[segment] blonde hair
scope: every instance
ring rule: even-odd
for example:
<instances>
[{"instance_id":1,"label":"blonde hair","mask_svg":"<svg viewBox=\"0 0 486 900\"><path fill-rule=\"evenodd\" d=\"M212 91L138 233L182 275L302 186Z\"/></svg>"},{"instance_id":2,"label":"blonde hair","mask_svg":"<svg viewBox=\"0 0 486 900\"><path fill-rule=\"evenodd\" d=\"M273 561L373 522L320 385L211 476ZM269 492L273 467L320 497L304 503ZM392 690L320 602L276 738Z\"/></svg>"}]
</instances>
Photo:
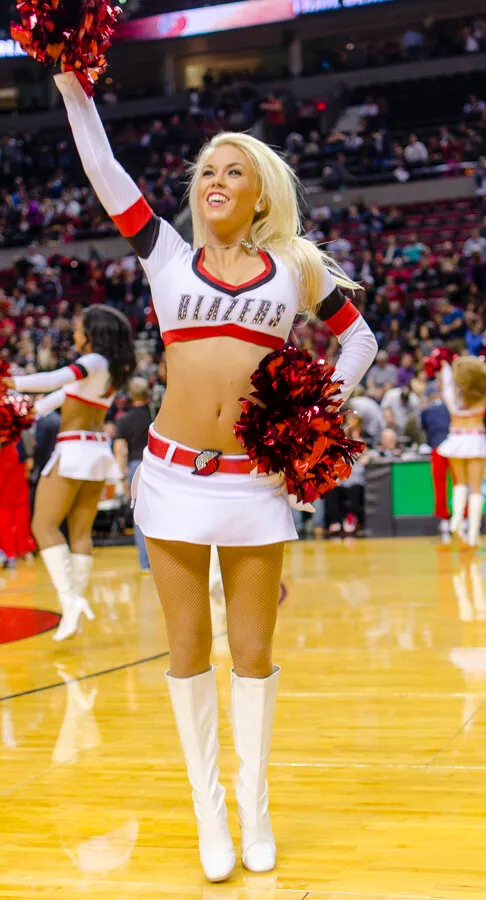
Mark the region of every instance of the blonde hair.
<instances>
[{"instance_id":1,"label":"blonde hair","mask_svg":"<svg viewBox=\"0 0 486 900\"><path fill-rule=\"evenodd\" d=\"M251 162L258 181L262 210L255 215L248 240L258 248L275 252L296 272L298 284L300 308L314 314L322 299L323 267L327 268L340 286L352 290L359 289L359 285L350 279L334 260L303 235L300 222L299 197L303 189L294 171L278 154L263 142L246 133L221 132L203 147L191 170L189 197L194 232L193 249L204 246L206 240L205 229L197 204L197 185L209 157L214 150L226 144L231 144L244 153Z\"/></svg>"},{"instance_id":2,"label":"blonde hair","mask_svg":"<svg viewBox=\"0 0 486 900\"><path fill-rule=\"evenodd\" d=\"M452 365L453 373L455 382L460 392L466 408L472 407L478 404L482 401L486 401L486 365L483 359L473 356L463 356L455 359Z\"/></svg>"}]
</instances>

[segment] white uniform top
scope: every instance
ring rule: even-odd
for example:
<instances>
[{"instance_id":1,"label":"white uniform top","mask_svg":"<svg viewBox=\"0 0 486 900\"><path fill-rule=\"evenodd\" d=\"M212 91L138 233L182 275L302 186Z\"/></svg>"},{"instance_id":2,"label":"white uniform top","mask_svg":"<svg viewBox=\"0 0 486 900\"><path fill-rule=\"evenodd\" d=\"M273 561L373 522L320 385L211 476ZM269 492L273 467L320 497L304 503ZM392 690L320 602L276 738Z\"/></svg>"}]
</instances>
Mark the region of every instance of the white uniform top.
<instances>
[{"instance_id":1,"label":"white uniform top","mask_svg":"<svg viewBox=\"0 0 486 900\"><path fill-rule=\"evenodd\" d=\"M261 275L242 285L228 285L213 277L204 267L204 248L194 251L169 224L154 214L135 183L115 159L94 102L87 97L73 72L55 76L56 83L63 96L73 134L85 172L105 209L138 255L149 280L155 310L165 344L217 336L228 336L274 349L282 347L289 337L298 308L298 288L292 269L273 252L259 251L265 269ZM322 274L322 301L319 316L337 336L343 348L334 378L343 381L342 395L347 396L365 374L376 354L377 342L355 306L341 294L333 277L323 265Z\"/></svg>"},{"instance_id":2,"label":"white uniform top","mask_svg":"<svg viewBox=\"0 0 486 900\"><path fill-rule=\"evenodd\" d=\"M50 395L35 403L36 413L41 416L61 406L66 398L72 398L94 407L108 410L115 396L115 391L110 386L110 379L108 363L105 357L96 353L90 353L82 356L74 363L55 371L16 376L13 378L15 390L31 393L42 392Z\"/></svg>"}]
</instances>

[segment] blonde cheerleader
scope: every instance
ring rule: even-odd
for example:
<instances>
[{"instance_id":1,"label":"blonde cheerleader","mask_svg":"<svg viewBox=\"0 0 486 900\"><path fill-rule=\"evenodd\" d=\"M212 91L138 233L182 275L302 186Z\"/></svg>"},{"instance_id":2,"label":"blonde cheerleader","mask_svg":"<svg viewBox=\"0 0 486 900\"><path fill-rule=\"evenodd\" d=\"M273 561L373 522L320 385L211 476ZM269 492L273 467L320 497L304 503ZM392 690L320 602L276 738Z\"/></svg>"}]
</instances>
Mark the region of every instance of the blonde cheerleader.
<instances>
[{"instance_id":1,"label":"blonde cheerleader","mask_svg":"<svg viewBox=\"0 0 486 900\"><path fill-rule=\"evenodd\" d=\"M449 459L454 478L452 515L450 526L452 533L459 534L466 506L468 513L468 544L475 548L479 542L484 502L482 491L486 453L486 434L484 424L484 416L486 408L486 364L483 359L471 356L463 356L455 359L451 366L445 361L442 366L442 390L444 399L451 416L451 424L448 436L437 448L438 454Z\"/></svg>"}]
</instances>

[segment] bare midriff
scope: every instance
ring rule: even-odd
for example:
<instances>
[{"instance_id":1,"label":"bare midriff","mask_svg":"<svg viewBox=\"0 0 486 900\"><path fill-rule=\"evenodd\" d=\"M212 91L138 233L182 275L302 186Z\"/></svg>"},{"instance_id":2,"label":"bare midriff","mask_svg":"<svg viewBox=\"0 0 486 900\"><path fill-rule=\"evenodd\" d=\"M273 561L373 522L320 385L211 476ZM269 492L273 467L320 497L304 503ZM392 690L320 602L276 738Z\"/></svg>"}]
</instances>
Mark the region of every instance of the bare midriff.
<instances>
[{"instance_id":1,"label":"bare midriff","mask_svg":"<svg viewBox=\"0 0 486 900\"><path fill-rule=\"evenodd\" d=\"M451 427L457 430L484 430L484 419L483 414L480 415L475 413L475 414L468 416L457 416L452 415L451 420Z\"/></svg>"},{"instance_id":2,"label":"bare midriff","mask_svg":"<svg viewBox=\"0 0 486 900\"><path fill-rule=\"evenodd\" d=\"M193 341L170 344L167 348L167 388L162 405L154 424L155 431L162 436L197 450L210 449L218 450L224 454L241 454L245 451L234 435L233 428L241 413L240 397L248 397L252 388L250 378L260 362L271 350L267 348L229 337L215 337Z\"/></svg>"},{"instance_id":3,"label":"bare midriff","mask_svg":"<svg viewBox=\"0 0 486 900\"><path fill-rule=\"evenodd\" d=\"M73 431L83 431L100 432L107 412L106 408L99 408L74 398L67 397L62 406L61 421L60 432Z\"/></svg>"}]
</instances>

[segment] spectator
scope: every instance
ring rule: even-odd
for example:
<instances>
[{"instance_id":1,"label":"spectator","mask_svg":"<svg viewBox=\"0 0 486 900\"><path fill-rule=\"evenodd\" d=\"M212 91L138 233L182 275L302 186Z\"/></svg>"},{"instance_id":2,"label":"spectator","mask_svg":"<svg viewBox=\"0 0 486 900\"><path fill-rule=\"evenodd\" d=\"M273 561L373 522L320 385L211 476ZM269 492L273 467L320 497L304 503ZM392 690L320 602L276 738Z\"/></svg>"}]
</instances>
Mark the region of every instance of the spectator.
<instances>
[{"instance_id":1,"label":"spectator","mask_svg":"<svg viewBox=\"0 0 486 900\"><path fill-rule=\"evenodd\" d=\"M481 352L486 346L485 327L483 317L477 314L471 324L467 329L465 335L465 339L467 351L470 355L479 356Z\"/></svg>"},{"instance_id":2,"label":"spectator","mask_svg":"<svg viewBox=\"0 0 486 900\"><path fill-rule=\"evenodd\" d=\"M149 384L144 378L134 377L129 384L129 391L132 404L132 409L125 413L118 419L116 427L116 438L114 444L114 453L128 484L128 493L137 470L142 460L143 452L147 444L148 432L152 419L149 404ZM150 572L150 565L144 539L139 527L135 524L134 529L140 564L142 572Z\"/></svg>"},{"instance_id":3,"label":"spectator","mask_svg":"<svg viewBox=\"0 0 486 900\"><path fill-rule=\"evenodd\" d=\"M370 395L376 400L380 402L384 394L396 385L397 373L397 368L389 362L389 357L387 351L381 349L377 355L375 364L371 368L368 374L367 383L367 388Z\"/></svg>"},{"instance_id":4,"label":"spectator","mask_svg":"<svg viewBox=\"0 0 486 900\"><path fill-rule=\"evenodd\" d=\"M402 41L402 46L404 55L410 59L416 59L421 56L424 45L424 35L417 29L410 28L403 34Z\"/></svg>"},{"instance_id":5,"label":"spectator","mask_svg":"<svg viewBox=\"0 0 486 900\"><path fill-rule=\"evenodd\" d=\"M381 404L383 410L389 410L392 412L394 421L399 434L403 434L410 416L418 411L420 407L420 401L416 394L411 390L409 386L403 387L394 387L388 390L383 397Z\"/></svg>"},{"instance_id":6,"label":"spectator","mask_svg":"<svg viewBox=\"0 0 486 900\"><path fill-rule=\"evenodd\" d=\"M386 230L398 230L404 227L405 223L405 217L402 211L401 211L396 207L390 208L390 210L384 221L384 226Z\"/></svg>"},{"instance_id":7,"label":"spectator","mask_svg":"<svg viewBox=\"0 0 486 900\"><path fill-rule=\"evenodd\" d=\"M388 427L383 430L380 443L378 449L378 455L383 458L388 459L396 459L400 457L402 452L401 449L398 445L398 438L396 430L392 427Z\"/></svg>"},{"instance_id":8,"label":"spectator","mask_svg":"<svg viewBox=\"0 0 486 900\"><path fill-rule=\"evenodd\" d=\"M361 385L356 388L351 397L349 403L350 407L358 413L362 423L363 438L367 444L373 447L377 446L380 440L382 431L385 426L384 415L379 403L374 399L365 394L365 389Z\"/></svg>"},{"instance_id":9,"label":"spectator","mask_svg":"<svg viewBox=\"0 0 486 900\"><path fill-rule=\"evenodd\" d=\"M415 233L410 234L410 241L403 249L402 254L404 261L414 264L418 264L425 250L425 245L418 239L418 235Z\"/></svg>"},{"instance_id":10,"label":"spectator","mask_svg":"<svg viewBox=\"0 0 486 900\"><path fill-rule=\"evenodd\" d=\"M346 535L356 534L363 525L364 517L365 467L370 459L369 454L365 451L355 463L350 476L341 482L339 486L329 493L326 498L326 510L328 525L329 536L338 536L343 530ZM362 423L360 419L352 418L353 414L349 412L346 417L349 423L348 428L349 437L354 440L362 440Z\"/></svg>"},{"instance_id":11,"label":"spectator","mask_svg":"<svg viewBox=\"0 0 486 900\"><path fill-rule=\"evenodd\" d=\"M463 248L463 255L467 258L471 257L474 253L479 253L483 259L486 255L486 237L481 236L479 228L476 227L472 229L470 237L465 242Z\"/></svg>"},{"instance_id":12,"label":"spectator","mask_svg":"<svg viewBox=\"0 0 486 900\"><path fill-rule=\"evenodd\" d=\"M411 134L409 138L409 142L405 148L404 153L405 160L409 166L415 166L426 163L428 159L428 152L425 144L421 141L419 141L416 134Z\"/></svg>"},{"instance_id":13,"label":"spectator","mask_svg":"<svg viewBox=\"0 0 486 900\"><path fill-rule=\"evenodd\" d=\"M434 491L434 516L439 519L439 529L442 534L448 534L450 514L447 495L447 477L449 469L449 463L448 459L438 454L436 449L449 433L450 417L447 407L438 395L434 394L427 407L421 413L421 425L426 437L427 444L432 448L431 461L432 476Z\"/></svg>"},{"instance_id":14,"label":"spectator","mask_svg":"<svg viewBox=\"0 0 486 900\"><path fill-rule=\"evenodd\" d=\"M401 359L399 367L397 371L397 387L405 387L410 385L415 376L415 367L412 353L404 353Z\"/></svg>"},{"instance_id":15,"label":"spectator","mask_svg":"<svg viewBox=\"0 0 486 900\"><path fill-rule=\"evenodd\" d=\"M476 165L474 172L474 176L475 192L477 197L481 202L486 196L486 156L481 156Z\"/></svg>"},{"instance_id":16,"label":"spectator","mask_svg":"<svg viewBox=\"0 0 486 900\"><path fill-rule=\"evenodd\" d=\"M332 229L329 238L329 249L334 254L341 254L347 257L351 253L352 247L350 241L340 235L339 231L335 229Z\"/></svg>"},{"instance_id":17,"label":"spectator","mask_svg":"<svg viewBox=\"0 0 486 900\"><path fill-rule=\"evenodd\" d=\"M467 117L478 119L482 116L486 109L486 104L483 100L479 100L475 94L470 94L468 100L464 106L464 112Z\"/></svg>"},{"instance_id":18,"label":"spectator","mask_svg":"<svg viewBox=\"0 0 486 900\"><path fill-rule=\"evenodd\" d=\"M387 237L387 245L386 250L383 261L385 265L391 265L396 259L396 258L401 256L402 252L400 247L398 246L396 237L393 233Z\"/></svg>"},{"instance_id":19,"label":"spectator","mask_svg":"<svg viewBox=\"0 0 486 900\"><path fill-rule=\"evenodd\" d=\"M439 309L442 320L439 328L439 332L442 338L448 343L463 339L465 332L465 322L464 311L456 307L449 298L444 298L439 305Z\"/></svg>"}]
</instances>

